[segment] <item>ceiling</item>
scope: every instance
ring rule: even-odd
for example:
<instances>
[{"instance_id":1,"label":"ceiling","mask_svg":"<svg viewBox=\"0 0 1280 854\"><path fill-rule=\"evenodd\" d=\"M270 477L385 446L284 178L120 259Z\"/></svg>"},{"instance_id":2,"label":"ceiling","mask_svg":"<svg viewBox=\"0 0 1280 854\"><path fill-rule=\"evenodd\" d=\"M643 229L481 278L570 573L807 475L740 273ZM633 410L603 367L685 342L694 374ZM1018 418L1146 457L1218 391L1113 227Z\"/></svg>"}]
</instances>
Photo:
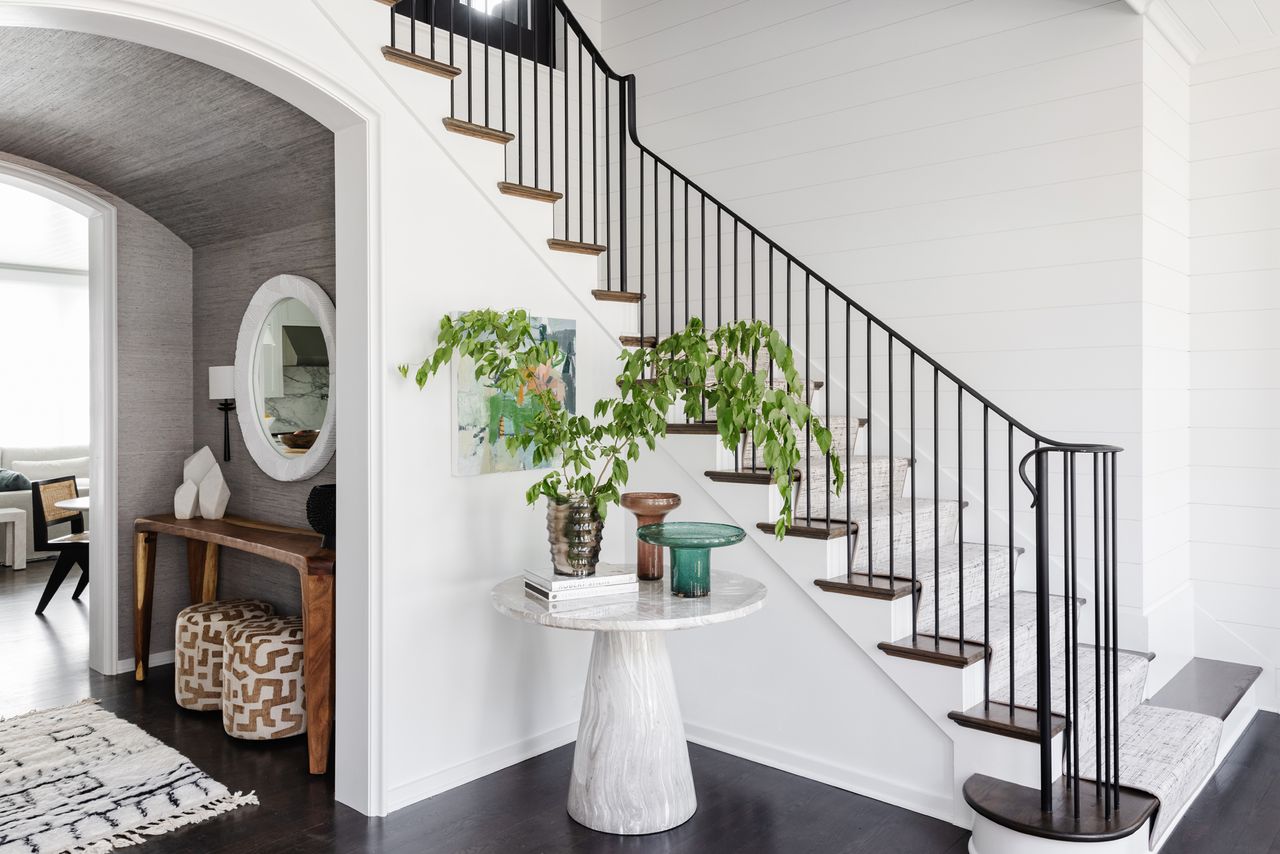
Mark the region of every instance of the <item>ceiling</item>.
<instances>
[{"instance_id":1,"label":"ceiling","mask_svg":"<svg viewBox=\"0 0 1280 854\"><path fill-rule=\"evenodd\" d=\"M1202 62L1254 51L1280 47L1280 0L1129 0L1130 4L1150 18L1190 62Z\"/></svg>"},{"instance_id":2,"label":"ceiling","mask_svg":"<svg viewBox=\"0 0 1280 854\"><path fill-rule=\"evenodd\" d=\"M144 210L194 248L322 220L333 216L333 133L286 102L238 78L198 62L130 42L62 30L0 27L0 149L80 176Z\"/></svg>"}]
</instances>

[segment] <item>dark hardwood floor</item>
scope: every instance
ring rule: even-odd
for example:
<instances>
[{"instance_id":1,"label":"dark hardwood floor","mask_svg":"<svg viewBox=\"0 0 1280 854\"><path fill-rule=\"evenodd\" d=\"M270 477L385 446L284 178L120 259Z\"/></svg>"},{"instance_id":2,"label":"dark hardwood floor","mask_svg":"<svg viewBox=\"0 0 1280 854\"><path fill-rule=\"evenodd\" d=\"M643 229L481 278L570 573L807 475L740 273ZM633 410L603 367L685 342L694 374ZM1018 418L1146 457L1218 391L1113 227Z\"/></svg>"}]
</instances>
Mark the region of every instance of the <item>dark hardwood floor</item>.
<instances>
[{"instance_id":1,"label":"dark hardwood floor","mask_svg":"<svg viewBox=\"0 0 1280 854\"><path fill-rule=\"evenodd\" d=\"M136 849L141 852L271 854L384 852L388 854L507 854L513 852L626 852L630 854L749 852L896 854L964 854L969 834L952 825L719 752L690 745L700 807L690 822L670 832L644 837L616 837L591 831L568 819L564 806L573 747L557 749L377 820L333 802L332 776L315 778L306 773L306 744L302 738L269 745L241 742L224 737L219 715L185 712L172 701L172 666L155 668L146 685L138 686L130 675L102 677L87 673L87 604L70 601L71 586L65 586L41 619L32 612L53 562L41 562L22 572L0 568L0 714L5 716L94 696L108 709L183 753L210 775L235 790L256 790L262 803L156 839ZM1280 789L1280 716L1260 715L1163 851L1169 854L1280 854L1280 810L1269 808Z\"/></svg>"}]
</instances>

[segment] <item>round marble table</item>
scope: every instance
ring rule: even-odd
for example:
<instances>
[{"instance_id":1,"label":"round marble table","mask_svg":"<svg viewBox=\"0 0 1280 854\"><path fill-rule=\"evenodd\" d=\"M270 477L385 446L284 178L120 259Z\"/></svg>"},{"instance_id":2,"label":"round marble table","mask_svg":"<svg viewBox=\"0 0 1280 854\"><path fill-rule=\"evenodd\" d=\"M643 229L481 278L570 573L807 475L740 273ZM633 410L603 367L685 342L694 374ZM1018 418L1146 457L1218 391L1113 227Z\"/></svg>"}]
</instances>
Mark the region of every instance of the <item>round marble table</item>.
<instances>
[{"instance_id":1,"label":"round marble table","mask_svg":"<svg viewBox=\"0 0 1280 854\"><path fill-rule=\"evenodd\" d=\"M710 594L701 598L674 597L662 581L642 582L639 594L596 602L572 601L550 607L525 595L523 577L510 578L493 588L494 608L508 616L544 626L594 632L568 798L568 813L578 822L597 831L619 834L645 834L668 830L690 819L697 807L681 714L663 632L721 623L748 615L762 608L766 593L765 585L735 573L713 570Z\"/></svg>"}]
</instances>

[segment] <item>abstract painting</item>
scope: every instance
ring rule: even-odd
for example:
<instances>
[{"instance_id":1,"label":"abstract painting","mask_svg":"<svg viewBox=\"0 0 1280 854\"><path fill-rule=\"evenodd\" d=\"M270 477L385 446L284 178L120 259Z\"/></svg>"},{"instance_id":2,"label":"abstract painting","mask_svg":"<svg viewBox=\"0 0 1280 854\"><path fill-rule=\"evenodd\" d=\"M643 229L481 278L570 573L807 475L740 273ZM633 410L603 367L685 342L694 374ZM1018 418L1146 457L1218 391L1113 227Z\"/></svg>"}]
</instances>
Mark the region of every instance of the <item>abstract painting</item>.
<instances>
[{"instance_id":1,"label":"abstract painting","mask_svg":"<svg viewBox=\"0 0 1280 854\"><path fill-rule=\"evenodd\" d=\"M536 467L532 461L532 449L513 452L506 447L505 437L518 434L536 413L538 404L522 390L514 396L498 391L485 378L475 378L475 364L471 359L458 357L453 360L454 368L456 442L455 475L466 476L550 467L549 462ZM541 366L529 380L529 388L551 389L569 413L576 414L576 321L569 319L530 317L534 332L543 340L552 339L560 346L559 363Z\"/></svg>"}]
</instances>

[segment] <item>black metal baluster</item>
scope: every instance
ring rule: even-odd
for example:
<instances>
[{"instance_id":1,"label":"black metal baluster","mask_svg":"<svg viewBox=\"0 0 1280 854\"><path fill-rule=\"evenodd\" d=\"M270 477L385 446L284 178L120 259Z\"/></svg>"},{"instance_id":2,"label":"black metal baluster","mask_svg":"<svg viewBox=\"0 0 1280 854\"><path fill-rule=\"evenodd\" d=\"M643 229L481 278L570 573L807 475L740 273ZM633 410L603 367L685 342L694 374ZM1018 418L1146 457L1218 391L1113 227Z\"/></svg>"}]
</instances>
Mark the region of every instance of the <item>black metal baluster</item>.
<instances>
[{"instance_id":1,"label":"black metal baluster","mask_svg":"<svg viewBox=\"0 0 1280 854\"><path fill-rule=\"evenodd\" d=\"M776 330L774 323L774 245L770 241L767 246L768 254L768 322L771 332ZM769 369L769 379L771 387L775 379L775 371L774 362L770 358ZM826 413L829 426L830 412Z\"/></svg>"},{"instance_id":2,"label":"black metal baluster","mask_svg":"<svg viewBox=\"0 0 1280 854\"><path fill-rule=\"evenodd\" d=\"M917 487L916 413L916 351L910 348L909 371L909 390L910 396L909 421L911 496L910 500L911 522L911 571L913 606L911 610L912 616L912 646L916 645L918 633L918 617L919 597L918 588L917 507L918 496Z\"/></svg>"},{"instance_id":3,"label":"black metal baluster","mask_svg":"<svg viewBox=\"0 0 1280 854\"><path fill-rule=\"evenodd\" d=\"M723 275L722 218L723 210L717 203L716 214L716 264L717 268L716 279L716 285L717 297L716 301L717 311L717 326L723 325Z\"/></svg>"},{"instance_id":4,"label":"black metal baluster","mask_svg":"<svg viewBox=\"0 0 1280 854\"><path fill-rule=\"evenodd\" d=\"M593 61L591 72L591 106L592 128L591 138L592 160L592 192L593 224L592 243L599 244L598 234L599 218L599 167L597 149L598 132L597 127L598 116L597 97L597 70ZM606 194L606 214L608 206L608 200Z\"/></svg>"},{"instance_id":5,"label":"black metal baluster","mask_svg":"<svg viewBox=\"0 0 1280 854\"><path fill-rule=\"evenodd\" d=\"M568 35L567 16L562 14L562 35L563 57L562 74L564 82L563 103L563 130L564 168L563 175L564 193L561 201L564 209L564 238L570 241L570 212L572 207L570 162L571 146L570 124L569 73L570 53L568 45ZM552 86L554 91L554 78L552 78Z\"/></svg>"},{"instance_id":6,"label":"black metal baluster","mask_svg":"<svg viewBox=\"0 0 1280 854\"><path fill-rule=\"evenodd\" d=\"M1035 453L1036 525L1036 708L1040 753L1040 791L1042 812L1052 812L1052 692L1050 679L1051 669L1050 643L1049 574L1049 480L1049 468L1048 453Z\"/></svg>"},{"instance_id":7,"label":"black metal baluster","mask_svg":"<svg viewBox=\"0 0 1280 854\"><path fill-rule=\"evenodd\" d=\"M643 338L645 331L645 320L647 312L647 302L645 298L645 254L643 244L645 232L644 227L645 205L645 188L644 171L645 155L643 149L638 149L639 161L639 220L638 224L639 238L638 242L639 274L639 282L641 298L640 325L639 335Z\"/></svg>"},{"instance_id":8,"label":"black metal baluster","mask_svg":"<svg viewBox=\"0 0 1280 854\"><path fill-rule=\"evenodd\" d=\"M484 115L486 128L491 126L490 115L490 50L489 43L492 31L492 16L486 11L484 17L484 37L482 47L484 54Z\"/></svg>"},{"instance_id":9,"label":"black metal baluster","mask_svg":"<svg viewBox=\"0 0 1280 854\"><path fill-rule=\"evenodd\" d=\"M845 300L846 309L845 326L846 330L845 365L845 445L846 501L846 523L853 518L853 506L851 470L855 434L852 430L851 406L852 402L851 368L852 356L851 311L853 306ZM851 545L846 549L847 559L847 579L852 581L853 571L852 566L853 556L852 537L846 527L846 537ZM912 611L914 621L914 607Z\"/></svg>"},{"instance_id":10,"label":"black metal baluster","mask_svg":"<svg viewBox=\"0 0 1280 854\"><path fill-rule=\"evenodd\" d=\"M809 377L807 367L812 352L810 346L810 328L811 324L810 303L810 292L811 288L810 275L806 270L805 281L805 320L804 343L806 369L804 377L806 402L808 398L808 391ZM806 525L812 527L812 479L806 471L804 480L806 492ZM811 459L811 429L806 423L805 432L805 452L804 457L806 461Z\"/></svg>"},{"instance_id":11,"label":"black metal baluster","mask_svg":"<svg viewBox=\"0 0 1280 854\"><path fill-rule=\"evenodd\" d=\"M584 171L585 149L584 140L585 128L583 117L584 85L583 86L582 64L583 50L581 40L577 38L578 46L577 73L578 87L578 177L579 181L577 190L579 205L579 241L586 243L584 226L585 216L584 198L585 192Z\"/></svg>"},{"instance_id":12,"label":"black metal baluster","mask_svg":"<svg viewBox=\"0 0 1280 854\"><path fill-rule=\"evenodd\" d=\"M1102 777L1103 759L1102 724L1103 704L1102 683L1101 602L1103 554L1103 535L1101 482L1099 468L1101 455L1094 453L1093 458L1093 478L1092 489L1094 520L1093 532L1094 544L1094 615L1095 701L1095 799L1100 800L1104 795Z\"/></svg>"},{"instance_id":13,"label":"black metal baluster","mask_svg":"<svg viewBox=\"0 0 1280 854\"><path fill-rule=\"evenodd\" d=\"M966 637L965 628L964 563L964 539L963 446L964 442L963 425L963 408L964 394L963 389L957 382L957 473L958 477L957 494L958 548L957 582L959 615L958 628L960 654L964 656Z\"/></svg>"},{"instance_id":14,"label":"black metal baluster","mask_svg":"<svg viewBox=\"0 0 1280 854\"><path fill-rule=\"evenodd\" d=\"M687 180L683 182L683 215L682 219L683 233L684 298L685 313L684 325L687 329L690 318L690 278L689 255L689 184Z\"/></svg>"},{"instance_id":15,"label":"black metal baluster","mask_svg":"<svg viewBox=\"0 0 1280 854\"><path fill-rule=\"evenodd\" d=\"M524 145L523 122L523 88L524 42L524 26L522 20L522 15L525 5L524 0L520 0L516 5L517 51L517 94L516 103L517 115L516 119L517 127L517 183L524 186ZM451 50L453 34L449 34Z\"/></svg>"},{"instance_id":16,"label":"black metal baluster","mask_svg":"<svg viewBox=\"0 0 1280 854\"><path fill-rule=\"evenodd\" d=\"M1064 702L1063 713L1065 718L1063 759L1066 777L1070 780L1072 772L1071 759L1073 755L1072 749L1075 739L1073 730L1074 722L1070 716L1072 705L1071 683L1069 663L1071 644L1070 611L1070 575L1072 556L1070 552L1071 544L1071 510L1073 501L1069 469L1069 452L1062 452L1063 491L1063 590L1062 594L1064 603L1063 617L1064 647ZM1044 595L1050 595L1047 590Z\"/></svg>"},{"instance_id":17,"label":"black metal baluster","mask_svg":"<svg viewBox=\"0 0 1280 854\"><path fill-rule=\"evenodd\" d=\"M739 298L738 293L739 249L738 239L739 225L737 218L735 216L732 221L733 233L732 249L733 253L732 271L733 273L733 318L735 323L739 320L738 302Z\"/></svg>"},{"instance_id":18,"label":"black metal baluster","mask_svg":"<svg viewBox=\"0 0 1280 854\"><path fill-rule=\"evenodd\" d=\"M991 514L989 492L989 406L984 403L983 410L983 532L984 554L983 587L983 641L985 649L991 649L990 636L990 518ZM990 711L990 667L984 667L984 711ZM1012 698L1012 684L1010 694Z\"/></svg>"},{"instance_id":19,"label":"black metal baluster","mask_svg":"<svg viewBox=\"0 0 1280 854\"><path fill-rule=\"evenodd\" d=\"M629 121L629 88L626 80L619 80L619 176L620 213L619 220L619 262L621 290L626 293L629 289L629 282L627 274L627 267L629 255L628 232L629 209L627 203L629 172L627 162L627 129ZM639 314L643 323L644 309L641 303Z\"/></svg>"},{"instance_id":20,"label":"black metal baluster","mask_svg":"<svg viewBox=\"0 0 1280 854\"><path fill-rule=\"evenodd\" d=\"M612 147L610 141L610 114L611 110L610 97L610 78L606 75L604 79L605 168L604 172L605 182L605 194L606 254L606 287L612 290L612 278L613 256L616 250L612 238L612 181L611 177L612 165ZM621 281L619 290L626 292L626 283ZM625 217L626 213L623 209L619 217ZM625 255L625 247L620 252ZM625 184L625 175L621 183ZM625 162L621 168L625 170Z\"/></svg>"},{"instance_id":21,"label":"black metal baluster","mask_svg":"<svg viewBox=\"0 0 1280 854\"><path fill-rule=\"evenodd\" d=\"M500 38L501 48L499 56L500 60L500 90L501 130L507 132L507 68L509 52L507 46L508 32L506 15L507 11L505 5L502 10L502 15L500 27ZM433 29L432 52L434 57L434 27ZM435 0L428 0L429 5L434 5ZM504 148L504 163L506 151Z\"/></svg>"},{"instance_id":22,"label":"black metal baluster","mask_svg":"<svg viewBox=\"0 0 1280 854\"><path fill-rule=\"evenodd\" d=\"M934 462L933 483L933 518L934 534L933 538L934 570L933 596L934 600L934 648L939 650L942 631L940 616L940 551L939 498L941 489L940 484L939 397L939 384L940 372L935 364L933 375L933 453Z\"/></svg>"},{"instance_id":23,"label":"black metal baluster","mask_svg":"<svg viewBox=\"0 0 1280 854\"><path fill-rule=\"evenodd\" d=\"M1073 800L1075 817L1080 818L1080 768L1079 707L1078 636L1077 560L1076 479L1076 454L1072 451L1069 455L1071 491L1070 514L1071 523L1070 527L1071 549L1069 605L1068 617L1070 642L1068 653L1070 657L1071 705L1071 722L1073 758L1072 763Z\"/></svg>"},{"instance_id":24,"label":"black metal baluster","mask_svg":"<svg viewBox=\"0 0 1280 854\"><path fill-rule=\"evenodd\" d=\"M473 73L473 41L474 11L468 2L466 15L467 21L467 52L465 73L467 85L467 122L473 122L473 87L472 83Z\"/></svg>"},{"instance_id":25,"label":"black metal baluster","mask_svg":"<svg viewBox=\"0 0 1280 854\"><path fill-rule=\"evenodd\" d=\"M1007 422L1008 428L1007 451L1007 502L1008 540L1009 555L1007 559L1009 563L1008 581L1009 641L1009 714L1011 721L1014 717L1017 704L1015 673L1014 625L1015 607L1015 559L1016 555L1015 538L1014 486L1015 470L1014 427L1013 422Z\"/></svg>"},{"instance_id":26,"label":"black metal baluster","mask_svg":"<svg viewBox=\"0 0 1280 854\"><path fill-rule=\"evenodd\" d=\"M867 488L866 531L866 546L868 585L873 586L873 510L874 496L872 472L873 468L873 428L874 414L872 356L873 328L869 314L866 319L866 390L867 412L866 472ZM852 520L846 520L846 524Z\"/></svg>"},{"instance_id":27,"label":"black metal baluster","mask_svg":"<svg viewBox=\"0 0 1280 854\"><path fill-rule=\"evenodd\" d=\"M1110 599L1113 642L1111 653L1112 660L1113 680L1115 691L1112 699L1114 767L1115 775L1114 804L1117 812L1120 804L1120 761L1121 755L1120 732L1120 695L1118 653L1119 636L1118 613L1118 509L1115 493L1118 481L1118 456L1114 452L1110 454L1112 470L1111 486L1112 492L1111 510L1112 514L1112 570L1110 578Z\"/></svg>"},{"instance_id":28,"label":"black metal baluster","mask_svg":"<svg viewBox=\"0 0 1280 854\"><path fill-rule=\"evenodd\" d=\"M830 406L831 374L830 370L831 350L830 336L831 318L830 289L824 289L824 362L823 366L824 394L824 407L829 421ZM825 515L828 527L832 524L833 497L832 492L832 467L829 453L824 458L825 481L824 485L825 505ZM753 252L752 263L753 321L754 319L754 299L755 285L754 262L754 237L752 247ZM806 469L804 476L808 479L813 469L813 461L809 459L805 460ZM806 399L806 405L812 405L813 401Z\"/></svg>"},{"instance_id":29,"label":"black metal baluster","mask_svg":"<svg viewBox=\"0 0 1280 854\"><path fill-rule=\"evenodd\" d=\"M669 203L668 217L669 255L669 281L668 285L669 297L669 334L675 334L675 318L676 314L674 301L675 295L674 240L674 172L669 169L668 193ZM735 453L735 460L739 457Z\"/></svg>"},{"instance_id":30,"label":"black metal baluster","mask_svg":"<svg viewBox=\"0 0 1280 854\"><path fill-rule=\"evenodd\" d=\"M410 21L411 21L410 30L410 52L415 54L417 53L416 44L417 14L418 0L411 0Z\"/></svg>"},{"instance_id":31,"label":"black metal baluster","mask_svg":"<svg viewBox=\"0 0 1280 854\"><path fill-rule=\"evenodd\" d=\"M389 43L392 48L396 48L396 39L397 21L395 7L393 6L389 8L390 16L390 28Z\"/></svg>"},{"instance_id":32,"label":"black metal baluster","mask_svg":"<svg viewBox=\"0 0 1280 854\"><path fill-rule=\"evenodd\" d=\"M888 490L889 568L889 584L890 590L896 589L896 546L894 498L896 487L894 480L896 468L894 449L895 430L894 425L894 404L893 335L886 333L887 351L888 424L887 431L888 442L887 465Z\"/></svg>"},{"instance_id":33,"label":"black metal baluster","mask_svg":"<svg viewBox=\"0 0 1280 854\"><path fill-rule=\"evenodd\" d=\"M660 289L660 253L659 232L660 210L659 181L659 163L654 157L653 170L653 262L653 272L654 282L653 293L655 298L654 313L654 339L660 337L660 305L662 295Z\"/></svg>"},{"instance_id":34,"label":"black metal baluster","mask_svg":"<svg viewBox=\"0 0 1280 854\"><path fill-rule=\"evenodd\" d=\"M1102 589L1094 592L1103 602L1103 694L1099 701L1105 710L1103 723L1104 765L1103 780L1105 797L1104 814L1107 819L1111 817L1112 800L1110 792L1112 783L1111 718L1109 707L1112 692L1110 660L1112 642L1111 629L1106 600L1108 589L1107 579L1112 571L1109 562L1105 570ZM1109 557L1112 532L1109 525L1111 512L1109 499L1110 479L1106 456L1104 459L1104 549Z\"/></svg>"},{"instance_id":35,"label":"black metal baluster","mask_svg":"<svg viewBox=\"0 0 1280 854\"><path fill-rule=\"evenodd\" d=\"M540 140L539 102L538 73L539 66L537 33L534 33L534 56L532 64L533 113L532 117L533 129L533 178L535 187L540 187L540 156L539 152ZM530 28L534 23L533 11L530 7ZM548 73L549 79L554 79L549 69Z\"/></svg>"}]
</instances>

